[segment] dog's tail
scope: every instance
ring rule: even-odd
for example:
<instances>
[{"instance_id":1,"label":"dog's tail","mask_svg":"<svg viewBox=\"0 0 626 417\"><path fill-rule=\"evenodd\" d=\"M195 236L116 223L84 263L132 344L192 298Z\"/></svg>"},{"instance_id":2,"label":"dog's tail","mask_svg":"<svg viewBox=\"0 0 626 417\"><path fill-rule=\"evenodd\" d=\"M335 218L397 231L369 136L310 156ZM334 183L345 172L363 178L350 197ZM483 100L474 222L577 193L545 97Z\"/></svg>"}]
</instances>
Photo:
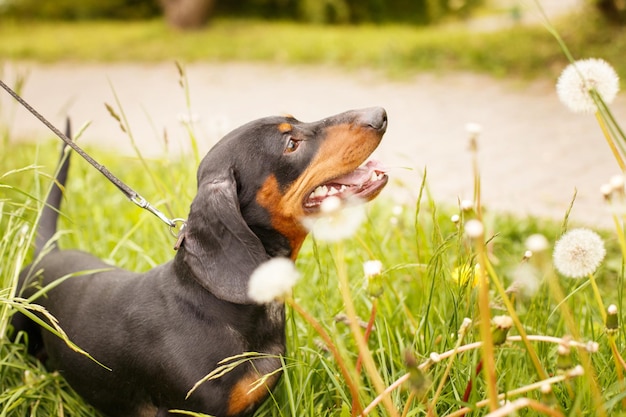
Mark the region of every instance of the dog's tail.
<instances>
[{"instance_id":1,"label":"dog's tail","mask_svg":"<svg viewBox=\"0 0 626 417\"><path fill-rule=\"evenodd\" d=\"M46 200L37 228L37 233L35 241L35 252L36 256L41 252L46 245L54 236L57 230L57 225L63 192L67 179L70 163L70 157L71 153L66 154L67 145L63 145L58 168L56 176ZM71 126L69 118L66 121L66 136L71 139ZM53 249L57 248L55 243Z\"/></svg>"}]
</instances>

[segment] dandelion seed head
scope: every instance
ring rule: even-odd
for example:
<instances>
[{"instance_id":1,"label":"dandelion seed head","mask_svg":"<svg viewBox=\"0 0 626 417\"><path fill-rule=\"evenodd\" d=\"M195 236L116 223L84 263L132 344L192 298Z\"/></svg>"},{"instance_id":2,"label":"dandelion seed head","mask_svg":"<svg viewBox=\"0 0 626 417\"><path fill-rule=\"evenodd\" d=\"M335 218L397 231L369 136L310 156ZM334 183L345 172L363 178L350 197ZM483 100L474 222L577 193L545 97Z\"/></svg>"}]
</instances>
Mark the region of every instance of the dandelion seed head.
<instances>
[{"instance_id":1,"label":"dandelion seed head","mask_svg":"<svg viewBox=\"0 0 626 417\"><path fill-rule=\"evenodd\" d=\"M482 131L482 125L478 123L472 122L465 124L465 129L470 135L475 136L479 135Z\"/></svg>"},{"instance_id":2,"label":"dandelion seed head","mask_svg":"<svg viewBox=\"0 0 626 417\"><path fill-rule=\"evenodd\" d=\"M363 267L364 273L367 277L369 277L381 274L382 270L382 262L379 260L370 260L363 263Z\"/></svg>"},{"instance_id":3,"label":"dandelion seed head","mask_svg":"<svg viewBox=\"0 0 626 417\"><path fill-rule=\"evenodd\" d=\"M534 266L528 263L521 263L513 272L514 285L521 290L524 295L530 297L536 294L539 289L541 284L540 273Z\"/></svg>"},{"instance_id":4,"label":"dandelion seed head","mask_svg":"<svg viewBox=\"0 0 626 417\"><path fill-rule=\"evenodd\" d=\"M461 199L459 206L462 211L466 212L470 211L474 209L474 203L472 200L464 199L462 201Z\"/></svg>"},{"instance_id":5,"label":"dandelion seed head","mask_svg":"<svg viewBox=\"0 0 626 417\"><path fill-rule=\"evenodd\" d=\"M506 315L500 315L492 317L492 321L493 325L499 328L504 329L510 329L513 325L513 321L511 317Z\"/></svg>"},{"instance_id":6,"label":"dandelion seed head","mask_svg":"<svg viewBox=\"0 0 626 417\"><path fill-rule=\"evenodd\" d=\"M453 214L455 215L452 215L450 220L455 224L458 224L460 220L460 216L457 214Z\"/></svg>"},{"instance_id":7,"label":"dandelion seed head","mask_svg":"<svg viewBox=\"0 0 626 417\"><path fill-rule=\"evenodd\" d=\"M599 345L598 343L593 341L589 341L586 345L586 350L590 353L597 353L599 349Z\"/></svg>"},{"instance_id":8,"label":"dandelion seed head","mask_svg":"<svg viewBox=\"0 0 626 417\"><path fill-rule=\"evenodd\" d=\"M468 237L473 239L477 239L483 236L484 232L484 227L481 221L475 219L471 219L465 223L465 228L464 226L465 233Z\"/></svg>"},{"instance_id":9,"label":"dandelion seed head","mask_svg":"<svg viewBox=\"0 0 626 417\"><path fill-rule=\"evenodd\" d=\"M556 85L557 94L562 103L566 105L570 110L576 113L595 113L598 109L590 93L590 90L595 90L605 103L609 104L613 101L619 90L619 78L612 66L602 59L591 58L577 61L567 66L561 74Z\"/></svg>"},{"instance_id":10,"label":"dandelion seed head","mask_svg":"<svg viewBox=\"0 0 626 417\"><path fill-rule=\"evenodd\" d=\"M284 297L290 293L292 288L300 277L293 261L287 258L277 257L279 258L273 258L263 263L255 269L250 278L248 285L248 296L254 301L260 304L265 304Z\"/></svg>"},{"instance_id":11,"label":"dandelion seed head","mask_svg":"<svg viewBox=\"0 0 626 417\"><path fill-rule=\"evenodd\" d=\"M430 360L434 363L438 363L441 361L441 357L438 353L434 352L432 352L429 356Z\"/></svg>"},{"instance_id":12,"label":"dandelion seed head","mask_svg":"<svg viewBox=\"0 0 626 417\"><path fill-rule=\"evenodd\" d=\"M504 330L509 330L512 326L513 328L513 319L508 316L502 315L500 316L494 316L491 320L491 322L496 328Z\"/></svg>"},{"instance_id":13,"label":"dandelion seed head","mask_svg":"<svg viewBox=\"0 0 626 417\"><path fill-rule=\"evenodd\" d=\"M606 253L603 241L598 234L588 229L582 228L569 230L558 240L554 247L553 256L554 265L559 272L566 277L575 278L579 278L587 276L593 273L598 267L604 258Z\"/></svg>"},{"instance_id":14,"label":"dandelion seed head","mask_svg":"<svg viewBox=\"0 0 626 417\"><path fill-rule=\"evenodd\" d=\"M346 202L338 197L331 196L326 198L322 203L320 207L321 215L312 217L306 217L301 220L302 224L311 232L316 239L328 242L336 242L352 236L359 228L365 218L365 208L361 201L350 201Z\"/></svg>"},{"instance_id":15,"label":"dandelion seed head","mask_svg":"<svg viewBox=\"0 0 626 417\"><path fill-rule=\"evenodd\" d=\"M534 253L539 253L544 251L548 249L549 245L549 241L544 235L536 233L531 235L526 239L525 244L526 249Z\"/></svg>"},{"instance_id":16,"label":"dandelion seed head","mask_svg":"<svg viewBox=\"0 0 626 417\"><path fill-rule=\"evenodd\" d=\"M342 207L342 202L340 198L335 196L331 196L324 199L321 204L320 207L321 212L327 214L331 214L341 209Z\"/></svg>"},{"instance_id":17,"label":"dandelion seed head","mask_svg":"<svg viewBox=\"0 0 626 417\"><path fill-rule=\"evenodd\" d=\"M606 332L610 335L617 333L619 329L619 319L617 314L619 310L615 304L611 304L607 309L607 314L605 320L605 328Z\"/></svg>"},{"instance_id":18,"label":"dandelion seed head","mask_svg":"<svg viewBox=\"0 0 626 417\"><path fill-rule=\"evenodd\" d=\"M552 392L552 387L550 383L542 383L540 387L540 392L543 394L548 394Z\"/></svg>"},{"instance_id":19,"label":"dandelion seed head","mask_svg":"<svg viewBox=\"0 0 626 417\"><path fill-rule=\"evenodd\" d=\"M623 192L625 184L624 177L623 175L618 174L613 176L609 179L609 184L614 191Z\"/></svg>"},{"instance_id":20,"label":"dandelion seed head","mask_svg":"<svg viewBox=\"0 0 626 417\"><path fill-rule=\"evenodd\" d=\"M573 377L576 376L580 376L584 375L584 368L580 365L576 365L569 373L569 375Z\"/></svg>"},{"instance_id":21,"label":"dandelion seed head","mask_svg":"<svg viewBox=\"0 0 626 417\"><path fill-rule=\"evenodd\" d=\"M472 323L472 319L465 317L462 322L461 327L461 328L465 329L469 327Z\"/></svg>"},{"instance_id":22,"label":"dandelion seed head","mask_svg":"<svg viewBox=\"0 0 626 417\"><path fill-rule=\"evenodd\" d=\"M562 343L558 345L557 349L557 353L560 355L569 355L571 351L569 345L567 344Z\"/></svg>"},{"instance_id":23,"label":"dandelion seed head","mask_svg":"<svg viewBox=\"0 0 626 417\"><path fill-rule=\"evenodd\" d=\"M606 199L610 198L613 192L613 187L608 183L601 185L600 190L601 193L604 197Z\"/></svg>"}]
</instances>

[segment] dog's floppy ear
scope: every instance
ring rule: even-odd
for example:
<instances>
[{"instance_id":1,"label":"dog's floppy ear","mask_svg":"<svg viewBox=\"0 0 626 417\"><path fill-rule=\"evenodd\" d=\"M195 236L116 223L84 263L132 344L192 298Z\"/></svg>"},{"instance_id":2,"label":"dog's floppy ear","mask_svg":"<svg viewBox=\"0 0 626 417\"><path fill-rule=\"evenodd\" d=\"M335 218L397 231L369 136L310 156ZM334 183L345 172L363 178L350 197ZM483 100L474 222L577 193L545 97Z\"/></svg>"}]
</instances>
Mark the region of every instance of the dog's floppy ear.
<instances>
[{"instance_id":1,"label":"dog's floppy ear","mask_svg":"<svg viewBox=\"0 0 626 417\"><path fill-rule=\"evenodd\" d=\"M229 172L219 177L201 178L198 189L198 193L192 203L185 232L184 249L184 260L199 283L217 297L230 302L241 304L253 304L247 294L249 277L258 266L269 258L260 240L250 229L242 217L237 194L237 186L233 173Z\"/></svg>"}]
</instances>

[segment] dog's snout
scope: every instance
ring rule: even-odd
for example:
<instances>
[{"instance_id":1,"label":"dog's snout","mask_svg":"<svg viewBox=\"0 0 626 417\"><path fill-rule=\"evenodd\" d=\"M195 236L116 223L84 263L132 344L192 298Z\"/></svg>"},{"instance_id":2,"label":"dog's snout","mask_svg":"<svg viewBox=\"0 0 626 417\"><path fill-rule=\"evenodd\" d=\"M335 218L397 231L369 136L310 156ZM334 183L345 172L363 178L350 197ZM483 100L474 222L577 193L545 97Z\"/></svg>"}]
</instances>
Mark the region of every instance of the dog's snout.
<instances>
[{"instance_id":1,"label":"dog's snout","mask_svg":"<svg viewBox=\"0 0 626 417\"><path fill-rule=\"evenodd\" d=\"M365 126L367 126L379 131L385 131L387 127L387 114L384 108L380 107L373 107L375 108L364 109L360 118L360 122Z\"/></svg>"}]
</instances>

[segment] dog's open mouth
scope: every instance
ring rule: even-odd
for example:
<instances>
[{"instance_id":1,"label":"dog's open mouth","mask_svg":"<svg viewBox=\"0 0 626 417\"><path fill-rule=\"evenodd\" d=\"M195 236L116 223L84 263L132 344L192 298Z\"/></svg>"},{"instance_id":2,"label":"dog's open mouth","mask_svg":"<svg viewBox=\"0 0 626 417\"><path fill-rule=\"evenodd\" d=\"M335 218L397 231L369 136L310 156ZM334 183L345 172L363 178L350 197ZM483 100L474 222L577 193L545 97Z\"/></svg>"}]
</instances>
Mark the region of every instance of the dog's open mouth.
<instances>
[{"instance_id":1,"label":"dog's open mouth","mask_svg":"<svg viewBox=\"0 0 626 417\"><path fill-rule=\"evenodd\" d=\"M334 196L342 199L354 198L366 201L370 200L377 196L388 181L385 168L378 161L372 160L349 173L333 179L315 188L304 201L304 208L309 213L317 211L324 200L329 197Z\"/></svg>"}]
</instances>

